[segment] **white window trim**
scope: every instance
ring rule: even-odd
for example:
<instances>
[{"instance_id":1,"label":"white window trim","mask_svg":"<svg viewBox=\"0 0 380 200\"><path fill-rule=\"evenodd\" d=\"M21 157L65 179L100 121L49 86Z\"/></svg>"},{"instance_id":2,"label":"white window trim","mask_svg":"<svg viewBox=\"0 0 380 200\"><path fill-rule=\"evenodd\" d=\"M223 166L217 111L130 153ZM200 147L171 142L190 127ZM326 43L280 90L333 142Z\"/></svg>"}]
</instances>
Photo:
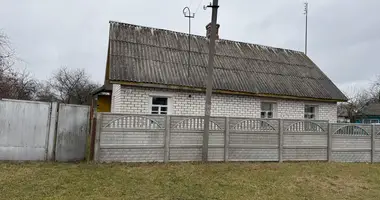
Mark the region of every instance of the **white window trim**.
<instances>
[{"instance_id":1,"label":"white window trim","mask_svg":"<svg viewBox=\"0 0 380 200\"><path fill-rule=\"evenodd\" d=\"M379 122L379 120L377 119L366 119L362 120L362 123L365 124L378 124Z\"/></svg>"},{"instance_id":2,"label":"white window trim","mask_svg":"<svg viewBox=\"0 0 380 200\"><path fill-rule=\"evenodd\" d=\"M167 93L163 92L163 93L156 92L154 93L149 94L148 103L148 110L150 115L152 112L152 101L153 97L163 97L168 99L167 114L168 115L172 115L173 111L172 113L172 104L173 106L172 100L173 94L169 93Z\"/></svg>"},{"instance_id":3,"label":"white window trim","mask_svg":"<svg viewBox=\"0 0 380 200\"><path fill-rule=\"evenodd\" d=\"M278 117L277 114L278 114L277 109L278 106L276 101L261 101L260 104L260 109L259 118L261 118L261 112L262 112L261 108L261 104L264 103L269 103L273 105L273 112L272 110L273 114L273 117L268 119L273 119ZM263 119L267 119L269 118L265 118Z\"/></svg>"},{"instance_id":4,"label":"white window trim","mask_svg":"<svg viewBox=\"0 0 380 200\"><path fill-rule=\"evenodd\" d=\"M319 106L314 104L304 104L304 110L303 108L304 114L305 115L305 107L307 106L314 107L314 112L315 110L314 114L315 118L310 120L319 120ZM306 119L305 117L303 118Z\"/></svg>"}]
</instances>

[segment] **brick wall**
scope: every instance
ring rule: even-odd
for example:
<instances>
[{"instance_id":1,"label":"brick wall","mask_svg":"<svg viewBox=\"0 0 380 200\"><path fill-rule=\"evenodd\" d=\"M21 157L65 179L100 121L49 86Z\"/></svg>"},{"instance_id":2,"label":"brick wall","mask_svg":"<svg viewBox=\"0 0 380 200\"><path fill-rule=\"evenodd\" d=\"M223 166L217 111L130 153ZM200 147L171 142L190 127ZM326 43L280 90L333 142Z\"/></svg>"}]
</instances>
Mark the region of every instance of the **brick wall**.
<instances>
[{"instance_id":1,"label":"brick wall","mask_svg":"<svg viewBox=\"0 0 380 200\"><path fill-rule=\"evenodd\" d=\"M328 119L330 122L335 123L337 122L337 104L335 103L321 103L319 106L318 111L318 115L320 119Z\"/></svg>"},{"instance_id":2,"label":"brick wall","mask_svg":"<svg viewBox=\"0 0 380 200\"><path fill-rule=\"evenodd\" d=\"M118 112L122 111L121 103L121 99L123 95L120 93L122 92L121 88L122 88L120 84L113 84L112 86L112 90L111 107L111 112Z\"/></svg>"},{"instance_id":3,"label":"brick wall","mask_svg":"<svg viewBox=\"0 0 380 200\"><path fill-rule=\"evenodd\" d=\"M272 102L276 104L275 118L294 119L304 119L304 108L305 104L317 106L317 119L322 120L328 120L331 122L337 122L337 107L336 103L310 102L290 100L274 99L267 99L249 96L242 96L219 94L213 94L212 103L212 116L246 117L259 118L261 109L260 102ZM169 113L175 115L204 115L204 111L205 97L204 93L200 93L159 89L152 89L136 87L129 87L117 85L114 85L112 104L113 112L144 114L149 114L150 110L150 96L165 96L169 97L169 105L170 103Z\"/></svg>"}]
</instances>

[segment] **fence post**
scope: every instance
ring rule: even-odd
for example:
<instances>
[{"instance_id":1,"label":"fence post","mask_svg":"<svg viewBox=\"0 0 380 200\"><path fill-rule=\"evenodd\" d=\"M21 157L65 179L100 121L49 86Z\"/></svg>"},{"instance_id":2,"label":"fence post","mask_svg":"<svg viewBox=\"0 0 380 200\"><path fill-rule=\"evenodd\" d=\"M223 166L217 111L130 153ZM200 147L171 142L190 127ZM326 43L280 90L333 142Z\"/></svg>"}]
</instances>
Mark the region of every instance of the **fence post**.
<instances>
[{"instance_id":1,"label":"fence post","mask_svg":"<svg viewBox=\"0 0 380 200\"><path fill-rule=\"evenodd\" d=\"M328 133L327 131L328 136L327 143L328 143L327 146L327 156L328 162L331 162L332 160L332 124L328 123L328 130L327 128Z\"/></svg>"},{"instance_id":2,"label":"fence post","mask_svg":"<svg viewBox=\"0 0 380 200\"><path fill-rule=\"evenodd\" d=\"M47 146L47 160L52 161L55 159L55 150L56 134L57 136L56 130L58 115L57 111L58 107L58 103L54 102L52 102L50 106L49 124Z\"/></svg>"},{"instance_id":3,"label":"fence post","mask_svg":"<svg viewBox=\"0 0 380 200\"><path fill-rule=\"evenodd\" d=\"M90 142L90 151L89 160L94 160L95 143L96 137L96 132L97 128L96 123L97 125L97 120L96 115L95 117L92 113L91 123L91 127Z\"/></svg>"},{"instance_id":4,"label":"fence post","mask_svg":"<svg viewBox=\"0 0 380 200\"><path fill-rule=\"evenodd\" d=\"M283 162L283 154L282 156L283 150L283 141L284 125L284 121L285 120L281 119L279 121L279 147L278 145L279 153L278 151L279 157L279 162Z\"/></svg>"},{"instance_id":5,"label":"fence post","mask_svg":"<svg viewBox=\"0 0 380 200\"><path fill-rule=\"evenodd\" d=\"M95 142L94 157L94 161L97 161L98 163L100 156L100 139L102 124L103 114L101 113L97 113L96 129L95 138Z\"/></svg>"},{"instance_id":6,"label":"fence post","mask_svg":"<svg viewBox=\"0 0 380 200\"><path fill-rule=\"evenodd\" d=\"M229 143L229 117L226 117L225 120L225 127L224 142L224 161L227 162L228 160Z\"/></svg>"},{"instance_id":7,"label":"fence post","mask_svg":"<svg viewBox=\"0 0 380 200\"><path fill-rule=\"evenodd\" d=\"M372 124L371 127L371 163L374 163L375 153L375 149L376 151L375 146L376 148L375 143L375 134L376 136L375 129L375 125Z\"/></svg>"},{"instance_id":8,"label":"fence post","mask_svg":"<svg viewBox=\"0 0 380 200\"><path fill-rule=\"evenodd\" d=\"M168 163L169 159L170 147L170 132L171 116L167 115L165 119L165 128L164 145L164 162L167 163Z\"/></svg>"}]
</instances>

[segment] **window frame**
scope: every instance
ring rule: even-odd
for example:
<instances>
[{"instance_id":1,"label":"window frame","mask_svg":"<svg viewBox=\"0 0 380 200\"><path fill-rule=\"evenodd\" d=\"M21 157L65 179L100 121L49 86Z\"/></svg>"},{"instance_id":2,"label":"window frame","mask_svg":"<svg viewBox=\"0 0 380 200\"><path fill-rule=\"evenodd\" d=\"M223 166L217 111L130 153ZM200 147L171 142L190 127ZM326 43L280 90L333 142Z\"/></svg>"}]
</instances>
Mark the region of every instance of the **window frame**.
<instances>
[{"instance_id":1,"label":"window frame","mask_svg":"<svg viewBox=\"0 0 380 200\"><path fill-rule=\"evenodd\" d=\"M363 119L362 122L364 124L375 124L380 123L380 120L378 119Z\"/></svg>"},{"instance_id":2,"label":"window frame","mask_svg":"<svg viewBox=\"0 0 380 200\"><path fill-rule=\"evenodd\" d=\"M172 95L157 93L159 94L150 94L149 97L148 108L149 114L154 115L171 115L172 113ZM166 105L153 104L153 98L166 98L167 100L167 105L165 106ZM152 113L153 111L153 107L158 107L158 113ZM166 107L166 113L161 113L161 108L163 108Z\"/></svg>"},{"instance_id":3,"label":"window frame","mask_svg":"<svg viewBox=\"0 0 380 200\"><path fill-rule=\"evenodd\" d=\"M317 120L318 118L318 106L316 105L309 104L305 104L304 107L304 119L309 120ZM312 107L314 112L306 112L306 107ZM308 115L312 115L314 116L313 118L305 117Z\"/></svg>"},{"instance_id":4,"label":"window frame","mask_svg":"<svg viewBox=\"0 0 380 200\"><path fill-rule=\"evenodd\" d=\"M267 101L263 101L261 102L260 103L260 118L263 119L271 119L276 118L277 114L276 116L277 111L276 113L277 107L277 102ZM271 108L271 110L264 110L262 109L263 105L264 104L270 104ZM270 111L272 114L272 115L270 118L269 115ZM264 116L264 117L262 117L263 115L261 114L265 113Z\"/></svg>"}]
</instances>

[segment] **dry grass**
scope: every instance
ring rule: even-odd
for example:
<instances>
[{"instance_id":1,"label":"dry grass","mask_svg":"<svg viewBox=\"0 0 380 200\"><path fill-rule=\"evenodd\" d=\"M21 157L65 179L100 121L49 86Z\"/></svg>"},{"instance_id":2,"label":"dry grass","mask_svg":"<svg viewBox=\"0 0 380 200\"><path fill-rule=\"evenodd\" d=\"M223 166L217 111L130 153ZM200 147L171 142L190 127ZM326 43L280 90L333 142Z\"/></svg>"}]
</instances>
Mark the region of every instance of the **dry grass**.
<instances>
[{"instance_id":1,"label":"dry grass","mask_svg":"<svg viewBox=\"0 0 380 200\"><path fill-rule=\"evenodd\" d=\"M349 164L327 163L227 163L202 164L194 163L160 164L101 164L85 163L73 164L51 163L1 163L0 168L0 199L7 199L152 199L171 199L175 200L198 199L275 199L287 200L308 199L346 200L357 199L376 200L380 199L380 164Z\"/></svg>"}]
</instances>

